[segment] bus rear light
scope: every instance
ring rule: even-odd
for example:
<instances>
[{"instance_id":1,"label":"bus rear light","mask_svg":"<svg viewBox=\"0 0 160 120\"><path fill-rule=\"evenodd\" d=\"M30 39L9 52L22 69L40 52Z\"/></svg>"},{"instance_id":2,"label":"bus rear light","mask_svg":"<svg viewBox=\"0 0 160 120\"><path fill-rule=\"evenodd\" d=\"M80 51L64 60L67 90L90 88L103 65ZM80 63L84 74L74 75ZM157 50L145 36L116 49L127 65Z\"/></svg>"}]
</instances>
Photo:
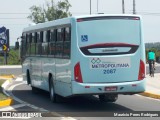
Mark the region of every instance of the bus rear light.
<instances>
[{"instance_id":1,"label":"bus rear light","mask_svg":"<svg viewBox=\"0 0 160 120\"><path fill-rule=\"evenodd\" d=\"M133 20L140 20L140 18L138 17L134 17Z\"/></svg>"},{"instance_id":2,"label":"bus rear light","mask_svg":"<svg viewBox=\"0 0 160 120\"><path fill-rule=\"evenodd\" d=\"M84 20L82 19L77 19L77 22L82 22Z\"/></svg>"},{"instance_id":3,"label":"bus rear light","mask_svg":"<svg viewBox=\"0 0 160 120\"><path fill-rule=\"evenodd\" d=\"M75 65L74 70L74 78L76 82L78 82L83 83L81 71L80 66L80 62L79 62Z\"/></svg>"},{"instance_id":4,"label":"bus rear light","mask_svg":"<svg viewBox=\"0 0 160 120\"><path fill-rule=\"evenodd\" d=\"M145 65L143 61L141 59L140 62L139 71L138 80L143 80L145 77Z\"/></svg>"},{"instance_id":5,"label":"bus rear light","mask_svg":"<svg viewBox=\"0 0 160 120\"><path fill-rule=\"evenodd\" d=\"M132 87L136 87L138 85L136 84L132 84Z\"/></svg>"},{"instance_id":6,"label":"bus rear light","mask_svg":"<svg viewBox=\"0 0 160 120\"><path fill-rule=\"evenodd\" d=\"M85 86L85 88L90 88L90 86Z\"/></svg>"}]
</instances>

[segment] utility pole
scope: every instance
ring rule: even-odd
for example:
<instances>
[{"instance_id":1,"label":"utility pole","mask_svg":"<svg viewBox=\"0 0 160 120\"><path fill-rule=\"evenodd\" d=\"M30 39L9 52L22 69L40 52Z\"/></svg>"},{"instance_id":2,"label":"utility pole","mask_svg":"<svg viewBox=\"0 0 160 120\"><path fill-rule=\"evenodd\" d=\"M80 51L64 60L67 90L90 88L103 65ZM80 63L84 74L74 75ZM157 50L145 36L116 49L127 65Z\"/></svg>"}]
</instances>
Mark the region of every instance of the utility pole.
<instances>
[{"instance_id":1,"label":"utility pole","mask_svg":"<svg viewBox=\"0 0 160 120\"><path fill-rule=\"evenodd\" d=\"M91 14L91 0L90 1L90 16Z\"/></svg>"},{"instance_id":2,"label":"utility pole","mask_svg":"<svg viewBox=\"0 0 160 120\"><path fill-rule=\"evenodd\" d=\"M125 9L124 0L122 0L122 13L125 14Z\"/></svg>"},{"instance_id":3,"label":"utility pole","mask_svg":"<svg viewBox=\"0 0 160 120\"><path fill-rule=\"evenodd\" d=\"M136 5L135 0L133 0L133 14L136 14Z\"/></svg>"},{"instance_id":4,"label":"utility pole","mask_svg":"<svg viewBox=\"0 0 160 120\"><path fill-rule=\"evenodd\" d=\"M98 0L97 1L97 15L98 13Z\"/></svg>"},{"instance_id":5,"label":"utility pole","mask_svg":"<svg viewBox=\"0 0 160 120\"><path fill-rule=\"evenodd\" d=\"M2 47L4 55L4 64L7 65L7 51L8 49L6 45L3 45Z\"/></svg>"}]
</instances>

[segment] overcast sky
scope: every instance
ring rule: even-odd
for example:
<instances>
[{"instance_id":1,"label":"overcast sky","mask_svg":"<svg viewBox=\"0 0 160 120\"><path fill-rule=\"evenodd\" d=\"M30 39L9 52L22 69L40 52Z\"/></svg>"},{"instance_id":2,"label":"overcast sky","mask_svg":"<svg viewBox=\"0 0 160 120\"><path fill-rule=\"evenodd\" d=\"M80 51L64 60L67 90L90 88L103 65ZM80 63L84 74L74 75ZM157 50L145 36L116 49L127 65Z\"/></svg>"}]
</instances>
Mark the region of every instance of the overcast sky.
<instances>
[{"instance_id":1,"label":"overcast sky","mask_svg":"<svg viewBox=\"0 0 160 120\"><path fill-rule=\"evenodd\" d=\"M30 12L29 8L33 5L44 5L46 0L3 0L3 2L1 2L0 13L0 27L4 26L9 29L10 29L10 45L14 45L14 44L17 39L17 37L21 36L21 35L23 28L28 26L31 21L27 19L27 15L28 16ZM145 43L150 42L160 42L160 0L136 0L136 13L142 15L143 19L143 25L144 39ZM101 13L112 14L117 14L122 13L122 0L97 0L92 0L92 14L98 13L97 12ZM72 6L70 9L70 13L71 12L73 16L78 15L90 14L90 0L68 0ZM133 7L132 6L133 0L125 0L125 13L130 14L132 14ZM98 10L97 7L97 1L98 1ZM59 0L54 0L57 1Z\"/></svg>"}]
</instances>

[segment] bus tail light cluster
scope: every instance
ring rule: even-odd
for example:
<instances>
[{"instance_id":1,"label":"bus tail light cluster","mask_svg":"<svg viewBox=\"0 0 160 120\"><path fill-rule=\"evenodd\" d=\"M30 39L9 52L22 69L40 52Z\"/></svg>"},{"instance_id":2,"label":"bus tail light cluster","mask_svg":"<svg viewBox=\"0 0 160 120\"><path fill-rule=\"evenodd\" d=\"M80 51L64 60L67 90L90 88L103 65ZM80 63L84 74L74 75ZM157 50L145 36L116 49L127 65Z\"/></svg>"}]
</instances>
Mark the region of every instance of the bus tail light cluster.
<instances>
[{"instance_id":1,"label":"bus tail light cluster","mask_svg":"<svg viewBox=\"0 0 160 120\"><path fill-rule=\"evenodd\" d=\"M145 77L145 65L143 61L141 59L140 61L139 72L138 76L138 80L143 80Z\"/></svg>"},{"instance_id":2,"label":"bus tail light cluster","mask_svg":"<svg viewBox=\"0 0 160 120\"><path fill-rule=\"evenodd\" d=\"M76 82L78 82L83 83L81 71L80 66L80 62L79 62L75 65L74 70L74 78Z\"/></svg>"},{"instance_id":3,"label":"bus tail light cluster","mask_svg":"<svg viewBox=\"0 0 160 120\"><path fill-rule=\"evenodd\" d=\"M82 19L77 19L77 22L82 22L84 20Z\"/></svg>"}]
</instances>

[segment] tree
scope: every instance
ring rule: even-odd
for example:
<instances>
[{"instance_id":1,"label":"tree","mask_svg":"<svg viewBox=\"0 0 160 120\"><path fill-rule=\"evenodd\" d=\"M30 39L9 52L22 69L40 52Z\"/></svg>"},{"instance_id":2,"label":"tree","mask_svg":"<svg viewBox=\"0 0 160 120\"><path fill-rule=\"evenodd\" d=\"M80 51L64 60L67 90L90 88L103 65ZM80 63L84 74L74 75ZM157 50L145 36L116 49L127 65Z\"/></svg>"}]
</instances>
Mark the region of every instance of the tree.
<instances>
[{"instance_id":1,"label":"tree","mask_svg":"<svg viewBox=\"0 0 160 120\"><path fill-rule=\"evenodd\" d=\"M35 5L30 8L31 12L31 14L27 17L30 19L35 23L42 23L48 21L50 21L58 19L67 17L71 16L71 12L70 14L69 9L71 7L70 2L69 4L68 0L59 1L56 5L54 1L55 0L51 0L51 2L46 2L46 6L45 7L43 6L44 7L39 6L35 6Z\"/></svg>"}]
</instances>

